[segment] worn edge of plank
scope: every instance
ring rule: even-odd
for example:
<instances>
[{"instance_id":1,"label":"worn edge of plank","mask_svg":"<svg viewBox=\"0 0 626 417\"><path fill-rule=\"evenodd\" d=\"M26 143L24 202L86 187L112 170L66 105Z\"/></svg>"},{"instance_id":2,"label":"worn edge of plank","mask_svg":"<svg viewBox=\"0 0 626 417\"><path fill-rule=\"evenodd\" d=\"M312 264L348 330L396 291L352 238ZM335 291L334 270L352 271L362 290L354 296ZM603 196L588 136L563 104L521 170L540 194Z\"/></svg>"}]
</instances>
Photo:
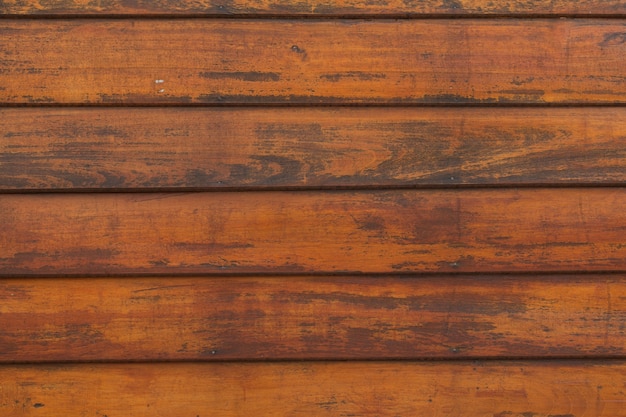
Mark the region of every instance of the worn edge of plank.
<instances>
[{"instance_id":1,"label":"worn edge of plank","mask_svg":"<svg viewBox=\"0 0 626 417\"><path fill-rule=\"evenodd\" d=\"M299 16L308 17L331 16L394 16L403 17L456 16L613 16L626 13L626 5L618 0L601 1L595 0L582 1L575 3L560 1L515 2L474 0L437 2L433 1L416 3L402 2L395 0L381 4L363 1L337 1L331 4L315 0L309 0L300 2L252 1L241 0L228 2L204 1L153 2L121 1L103 0L96 4L70 0L60 1L53 4L44 4L31 0L17 0L10 3L6 0L0 9L0 16L49 16L64 15L87 16L131 16L135 15L156 16L174 16L178 15L187 17L198 16L208 17L267 16Z\"/></svg>"}]
</instances>

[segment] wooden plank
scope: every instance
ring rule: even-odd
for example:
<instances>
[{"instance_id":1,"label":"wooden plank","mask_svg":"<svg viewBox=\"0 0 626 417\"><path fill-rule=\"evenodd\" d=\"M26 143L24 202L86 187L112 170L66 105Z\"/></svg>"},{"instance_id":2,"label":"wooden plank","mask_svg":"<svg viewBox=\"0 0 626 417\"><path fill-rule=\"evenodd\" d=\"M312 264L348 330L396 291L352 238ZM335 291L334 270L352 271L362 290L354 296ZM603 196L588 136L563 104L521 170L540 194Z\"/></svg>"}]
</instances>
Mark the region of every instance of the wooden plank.
<instances>
[{"instance_id":1,"label":"wooden plank","mask_svg":"<svg viewBox=\"0 0 626 417\"><path fill-rule=\"evenodd\" d=\"M97 2L86 2L78 0L60 0L52 2L45 2L38 0L5 0L0 5L0 14L9 15L56 15L61 14L84 15L164 15L181 14L219 16L258 15L282 16L286 15L317 16L370 15L376 16L462 15L538 15L542 14L573 15L613 15L626 13L626 5L621 0L580 0L576 2L561 0L538 0L513 2L502 0L423 1L415 2L392 0L377 2L362 0L336 0L332 2L317 0L282 1L274 0L232 0L228 1L202 0L151 1L139 0L101 0Z\"/></svg>"},{"instance_id":2,"label":"wooden plank","mask_svg":"<svg viewBox=\"0 0 626 417\"><path fill-rule=\"evenodd\" d=\"M475 20L471 19L441 20L258 20L181 19L167 20L20 20L3 20L0 25L0 37L4 39L0 55L0 103L12 104L65 103L120 104L199 104L396 103L415 104L552 103L626 103L626 68L623 64L626 50L626 24L620 20L571 20L529 19Z\"/></svg>"},{"instance_id":3,"label":"wooden plank","mask_svg":"<svg viewBox=\"0 0 626 417\"><path fill-rule=\"evenodd\" d=\"M107 274L250 273L356 272L365 273L413 272L624 271L626 252L626 188L573 189L513 189L308 192L117 194L6 194L0 200L0 275L21 275Z\"/></svg>"},{"instance_id":4,"label":"wooden plank","mask_svg":"<svg viewBox=\"0 0 626 417\"><path fill-rule=\"evenodd\" d=\"M204 109L188 108L8 109L0 109L4 133L0 148L0 190L65 190L184 189L304 187L440 186L466 184L530 185L543 184L623 184L626 180L624 139L626 135L626 108L556 108L551 110L528 108L276 108L271 109L243 108Z\"/></svg>"},{"instance_id":5,"label":"wooden plank","mask_svg":"<svg viewBox=\"0 0 626 417\"><path fill-rule=\"evenodd\" d=\"M252 415L311 416L377 416L524 417L577 417L591 415L595 417L626 417L624 390L626 382L626 365L620 361L573 361L569 362L494 362L454 363L439 362L407 363L400 362L262 363L197 364L193 363L133 364L102 365L98 364L39 366L33 365L0 367L0 410L3 415L27 417L45 415L81 416L213 416L218 417Z\"/></svg>"},{"instance_id":6,"label":"wooden plank","mask_svg":"<svg viewBox=\"0 0 626 417\"><path fill-rule=\"evenodd\" d=\"M0 362L69 361L240 360L279 359L400 359L506 357L616 357L626 355L624 322L626 318L626 280L621 275L575 276L499 276L394 278L390 277L193 278L39 279L0 279Z\"/></svg>"}]
</instances>

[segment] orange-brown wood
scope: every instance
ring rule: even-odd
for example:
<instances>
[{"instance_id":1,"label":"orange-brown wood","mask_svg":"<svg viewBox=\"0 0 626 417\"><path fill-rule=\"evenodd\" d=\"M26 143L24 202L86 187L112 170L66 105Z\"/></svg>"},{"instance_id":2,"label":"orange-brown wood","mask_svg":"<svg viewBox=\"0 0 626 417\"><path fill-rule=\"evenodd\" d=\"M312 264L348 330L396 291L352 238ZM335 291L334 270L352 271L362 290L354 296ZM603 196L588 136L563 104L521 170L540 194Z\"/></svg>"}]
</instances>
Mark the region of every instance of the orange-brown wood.
<instances>
[{"instance_id":1,"label":"orange-brown wood","mask_svg":"<svg viewBox=\"0 0 626 417\"><path fill-rule=\"evenodd\" d=\"M64 190L182 189L355 186L359 187L423 185L496 184L623 184L626 180L626 146L626 108L560 108L551 110L527 108L276 108L271 109L241 108L210 109L134 108L39 109L0 109L4 134L0 146L0 190Z\"/></svg>"},{"instance_id":2,"label":"orange-brown wood","mask_svg":"<svg viewBox=\"0 0 626 417\"><path fill-rule=\"evenodd\" d=\"M552 14L563 15L605 15L626 14L626 6L621 0L579 0L575 2L563 0L532 0L512 2L503 0L486 0L410 1L390 0L382 2L359 0L336 0L329 2L318 0L281 1L273 0L231 0L227 1L205 0L101 0L97 2L88 2L77 0L60 0L52 2L45 2L38 0L5 0L0 5L0 14L11 15L87 14L120 15L161 15L182 14L215 16L260 15L303 15L307 16L346 15L372 15L378 17L388 15L396 16L427 15L509 15L513 14L526 15Z\"/></svg>"},{"instance_id":3,"label":"orange-brown wood","mask_svg":"<svg viewBox=\"0 0 626 417\"><path fill-rule=\"evenodd\" d=\"M626 316L626 281L622 275L580 276L464 276L400 278L391 277L193 278L145 278L0 280L0 362L71 361L102 361L316 359L391 359L506 357L613 357L626 355L624 323Z\"/></svg>"},{"instance_id":4,"label":"orange-brown wood","mask_svg":"<svg viewBox=\"0 0 626 417\"><path fill-rule=\"evenodd\" d=\"M425 362L288 363L168 364L96 364L40 366L0 366L0 411L2 415L26 417L46 415L73 416L212 416L216 417L262 415L299 416L364 416L535 417L626 416L624 389L626 382L626 365L622 361L520 362L476 362L469 363Z\"/></svg>"},{"instance_id":5,"label":"orange-brown wood","mask_svg":"<svg viewBox=\"0 0 626 417\"><path fill-rule=\"evenodd\" d=\"M438 104L521 103L626 103L626 27L623 21L586 19L580 20L520 19L492 20L326 20L180 20L3 20L0 25L0 36L4 39L0 57L0 103L30 104L47 103L137 104L172 103L244 104L249 103L434 103Z\"/></svg>"},{"instance_id":6,"label":"orange-brown wood","mask_svg":"<svg viewBox=\"0 0 626 417\"><path fill-rule=\"evenodd\" d=\"M626 332L626 233L624 147L626 136L626 4L619 0L381 0L227 0L0 0L0 391L0 416L317 416L626 417Z\"/></svg>"},{"instance_id":7,"label":"orange-brown wood","mask_svg":"<svg viewBox=\"0 0 626 417\"><path fill-rule=\"evenodd\" d=\"M0 216L3 233L0 237L0 274L5 276L47 274L220 273L379 272L410 272L581 271L626 271L626 188L574 189L513 189L305 192L117 194L5 194L0 199Z\"/></svg>"}]
</instances>

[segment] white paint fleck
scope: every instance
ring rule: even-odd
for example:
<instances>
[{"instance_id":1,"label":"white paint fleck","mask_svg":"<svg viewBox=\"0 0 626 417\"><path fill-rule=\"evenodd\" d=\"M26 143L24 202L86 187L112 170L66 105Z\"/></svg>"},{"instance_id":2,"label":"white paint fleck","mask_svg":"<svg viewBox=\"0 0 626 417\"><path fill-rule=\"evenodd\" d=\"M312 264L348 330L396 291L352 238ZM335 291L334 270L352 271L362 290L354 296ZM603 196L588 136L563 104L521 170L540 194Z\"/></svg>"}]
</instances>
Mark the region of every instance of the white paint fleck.
<instances>
[{"instance_id":1,"label":"white paint fleck","mask_svg":"<svg viewBox=\"0 0 626 417\"><path fill-rule=\"evenodd\" d=\"M161 89L157 91L159 92L157 93L162 93L166 90L163 89Z\"/></svg>"},{"instance_id":2,"label":"white paint fleck","mask_svg":"<svg viewBox=\"0 0 626 417\"><path fill-rule=\"evenodd\" d=\"M159 84L164 83L164 80L160 79L158 79L154 81L156 82L154 83Z\"/></svg>"}]
</instances>

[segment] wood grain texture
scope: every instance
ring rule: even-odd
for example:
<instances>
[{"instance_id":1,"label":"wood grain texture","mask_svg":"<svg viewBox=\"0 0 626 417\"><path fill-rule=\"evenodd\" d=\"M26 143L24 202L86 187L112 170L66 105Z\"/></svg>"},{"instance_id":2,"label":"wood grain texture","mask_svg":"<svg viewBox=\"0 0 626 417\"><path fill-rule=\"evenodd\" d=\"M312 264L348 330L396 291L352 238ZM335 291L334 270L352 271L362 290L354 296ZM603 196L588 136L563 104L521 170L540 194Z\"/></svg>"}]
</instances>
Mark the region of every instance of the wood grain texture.
<instances>
[{"instance_id":1,"label":"wood grain texture","mask_svg":"<svg viewBox=\"0 0 626 417\"><path fill-rule=\"evenodd\" d=\"M383 277L196 278L36 279L0 279L0 362L71 361L239 360L326 359L409 359L507 357L616 357L625 355L626 281L622 275L574 276L526 276L420 277L411 278Z\"/></svg>"},{"instance_id":2,"label":"wood grain texture","mask_svg":"<svg viewBox=\"0 0 626 417\"><path fill-rule=\"evenodd\" d=\"M3 233L0 237L0 273L6 276L47 274L256 273L353 272L372 273L407 272L624 271L626 266L626 188L542 189L305 192L122 194L6 194L0 200L0 216Z\"/></svg>"},{"instance_id":3,"label":"wood grain texture","mask_svg":"<svg viewBox=\"0 0 626 417\"><path fill-rule=\"evenodd\" d=\"M0 143L0 190L135 190L300 187L338 187L437 186L479 184L513 185L562 184L623 184L626 180L626 108L556 108L551 110L527 108L271 108L174 109L166 108L8 109L0 109L4 133Z\"/></svg>"},{"instance_id":4,"label":"wood grain texture","mask_svg":"<svg viewBox=\"0 0 626 417\"><path fill-rule=\"evenodd\" d=\"M496 0L410 1L390 0L382 2L359 0L335 0L331 2L319 0L282 1L274 0L231 0L227 1L207 0L101 0L97 2L88 2L77 0L3 0L0 4L0 14L9 15L56 15L60 14L87 15L160 15L181 14L219 16L258 15L294 15L315 16L370 15L378 17L388 15L396 16L445 15L540 15L613 15L626 13L626 4L619 0L579 0L575 2L563 0L530 0L518 1Z\"/></svg>"},{"instance_id":5,"label":"wood grain texture","mask_svg":"<svg viewBox=\"0 0 626 417\"><path fill-rule=\"evenodd\" d=\"M477 362L470 363L427 362L423 363L375 362L296 363L162 364L69 365L43 366L0 366L0 412L5 416L27 417L45 415L84 416L213 416L218 417L251 415L312 416L363 416L540 417L619 417L626 416L624 388L626 384L626 366L622 361L524 362Z\"/></svg>"},{"instance_id":6,"label":"wood grain texture","mask_svg":"<svg viewBox=\"0 0 626 417\"><path fill-rule=\"evenodd\" d=\"M458 20L310 20L131 20L79 20L3 20L0 25L0 37L4 38L0 52L0 103L11 104L66 103L101 104L218 104L275 103L279 104L400 103L412 104L553 103L626 103L626 24L620 20L552 20L548 19Z\"/></svg>"}]
</instances>

